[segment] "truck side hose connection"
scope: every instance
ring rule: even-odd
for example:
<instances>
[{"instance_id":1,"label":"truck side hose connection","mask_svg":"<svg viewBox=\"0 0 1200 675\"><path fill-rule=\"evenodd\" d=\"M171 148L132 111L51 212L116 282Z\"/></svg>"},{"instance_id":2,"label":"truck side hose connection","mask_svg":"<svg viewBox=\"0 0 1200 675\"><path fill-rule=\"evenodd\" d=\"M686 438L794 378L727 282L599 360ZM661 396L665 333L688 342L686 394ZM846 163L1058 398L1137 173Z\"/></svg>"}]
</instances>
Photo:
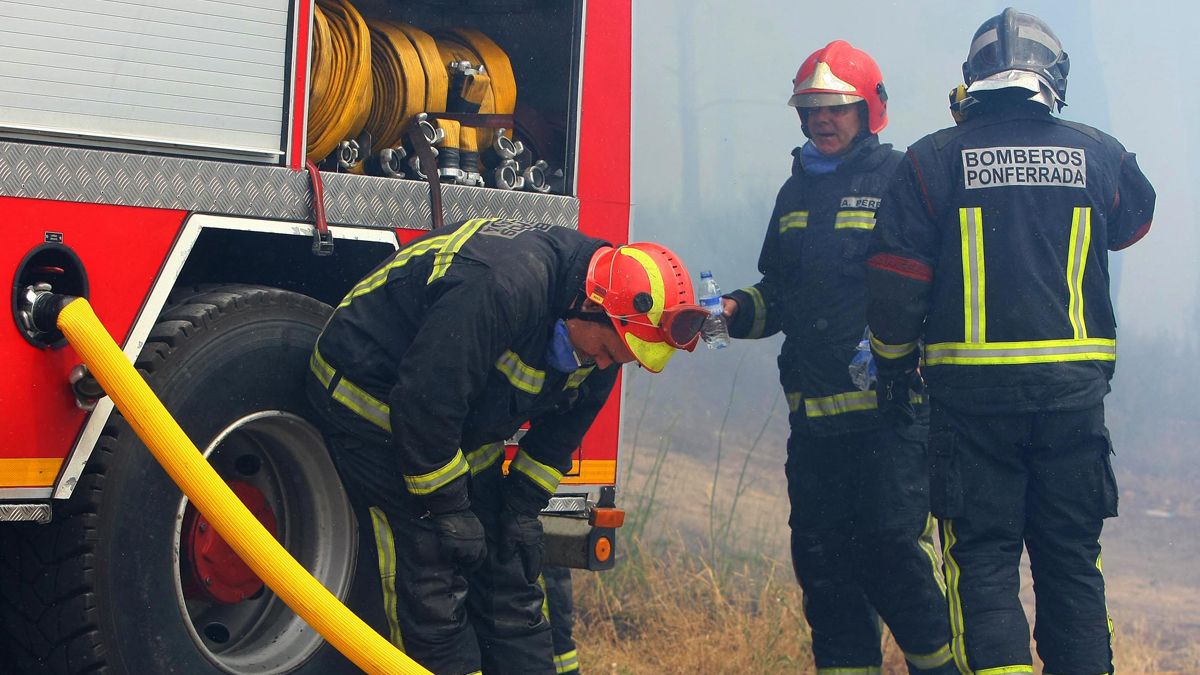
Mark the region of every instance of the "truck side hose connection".
<instances>
[{"instance_id":1,"label":"truck side hose connection","mask_svg":"<svg viewBox=\"0 0 1200 675\"><path fill-rule=\"evenodd\" d=\"M43 332L57 326L80 356L132 428L182 491L231 547L283 601L353 663L368 673L422 675L430 673L403 653L354 614L312 576L276 541L235 495L181 429L104 328L86 300L38 290L31 299L29 318Z\"/></svg>"}]
</instances>

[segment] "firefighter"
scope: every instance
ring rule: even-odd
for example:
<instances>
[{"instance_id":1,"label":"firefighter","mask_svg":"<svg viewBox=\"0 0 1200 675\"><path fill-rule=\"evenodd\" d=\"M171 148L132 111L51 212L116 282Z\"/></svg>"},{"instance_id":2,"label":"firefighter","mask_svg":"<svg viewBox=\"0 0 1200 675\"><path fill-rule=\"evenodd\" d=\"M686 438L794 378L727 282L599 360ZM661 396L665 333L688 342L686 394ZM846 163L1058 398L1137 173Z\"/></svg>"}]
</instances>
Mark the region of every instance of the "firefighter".
<instances>
[{"instance_id":1,"label":"firefighter","mask_svg":"<svg viewBox=\"0 0 1200 675\"><path fill-rule=\"evenodd\" d=\"M1035 642L1046 673L1059 675L1112 673L1111 625L1106 608L1099 537L1104 518L1117 516L1117 496L1103 406L1116 356L1114 310L1109 296L1107 254L1137 242L1150 228L1155 194L1131 153L1110 135L1054 116L1064 106L1069 59L1049 26L1037 17L1010 9L984 22L973 37L963 71L973 106L962 124L926 136L912 146L882 204L868 262L869 320L882 383L880 406L903 408L903 392L926 378L932 400L930 447L932 506L941 523L954 655L961 672L1033 673L1026 618L1019 598L1021 545L1028 551L1036 597ZM916 370L923 342L924 366Z\"/></svg>"},{"instance_id":2,"label":"firefighter","mask_svg":"<svg viewBox=\"0 0 1200 675\"><path fill-rule=\"evenodd\" d=\"M652 242L613 246L565 227L484 218L436 229L410 243L353 287L329 319L312 356L308 389L336 465L363 528L374 533L392 642L438 675L478 673L554 674L552 641L539 582L543 544L539 514L572 464L572 453L608 397L622 363L633 362L658 373L677 349L693 349L706 314L695 304L688 271L672 252ZM506 476L501 473L505 442L527 421L530 425Z\"/></svg>"},{"instance_id":3,"label":"firefighter","mask_svg":"<svg viewBox=\"0 0 1200 675\"><path fill-rule=\"evenodd\" d=\"M883 192L902 156L877 138L887 122L886 94L880 69L868 54L839 39L812 53L798 70L789 104L796 107L807 142L793 151L792 174L778 194L759 258L760 282L727 295L722 303L734 338L763 338L782 331L786 337L778 363L790 411L786 471L791 508L790 525L793 566L805 597L805 614L812 631L813 654L818 672L878 672L882 660L880 616L904 652L911 673L953 673L945 602L935 548L925 536L932 533L925 459L926 419L886 420L877 412L875 392L858 388L848 370L866 327L865 263L868 239Z\"/></svg>"}]
</instances>

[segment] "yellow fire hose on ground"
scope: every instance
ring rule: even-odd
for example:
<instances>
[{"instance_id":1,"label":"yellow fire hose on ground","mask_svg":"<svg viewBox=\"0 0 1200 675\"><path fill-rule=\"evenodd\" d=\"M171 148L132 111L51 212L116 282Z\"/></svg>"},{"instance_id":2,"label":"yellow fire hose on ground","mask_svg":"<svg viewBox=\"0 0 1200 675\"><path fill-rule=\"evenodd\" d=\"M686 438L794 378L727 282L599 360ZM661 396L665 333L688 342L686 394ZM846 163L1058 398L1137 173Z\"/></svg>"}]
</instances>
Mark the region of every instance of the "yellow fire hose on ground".
<instances>
[{"instance_id":1,"label":"yellow fire hose on ground","mask_svg":"<svg viewBox=\"0 0 1200 675\"><path fill-rule=\"evenodd\" d=\"M244 506L181 429L104 328L85 298L75 298L63 307L55 322L126 420L177 485L231 547L284 602L357 666L371 674L430 675L428 671L405 655L343 605L289 554Z\"/></svg>"}]
</instances>

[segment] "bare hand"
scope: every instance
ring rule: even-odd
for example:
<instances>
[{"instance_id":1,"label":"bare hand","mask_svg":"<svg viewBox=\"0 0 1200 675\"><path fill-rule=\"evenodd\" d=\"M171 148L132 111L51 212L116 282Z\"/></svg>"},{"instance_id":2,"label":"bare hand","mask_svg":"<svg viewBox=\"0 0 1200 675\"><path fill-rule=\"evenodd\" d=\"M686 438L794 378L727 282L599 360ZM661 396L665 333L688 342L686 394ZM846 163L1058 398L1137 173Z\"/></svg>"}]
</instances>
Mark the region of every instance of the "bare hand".
<instances>
[{"instance_id":1,"label":"bare hand","mask_svg":"<svg viewBox=\"0 0 1200 675\"><path fill-rule=\"evenodd\" d=\"M737 301L731 298L723 297L722 300L722 313L727 322L731 320L738 311L739 305Z\"/></svg>"}]
</instances>

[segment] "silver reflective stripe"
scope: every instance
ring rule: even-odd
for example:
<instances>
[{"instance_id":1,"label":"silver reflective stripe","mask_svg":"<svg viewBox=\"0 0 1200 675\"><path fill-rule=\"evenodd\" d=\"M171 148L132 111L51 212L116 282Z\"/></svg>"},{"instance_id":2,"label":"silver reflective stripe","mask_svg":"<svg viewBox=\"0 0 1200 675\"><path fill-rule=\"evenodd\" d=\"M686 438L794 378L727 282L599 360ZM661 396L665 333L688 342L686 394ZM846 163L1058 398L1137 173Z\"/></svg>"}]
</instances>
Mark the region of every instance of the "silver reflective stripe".
<instances>
[{"instance_id":1,"label":"silver reflective stripe","mask_svg":"<svg viewBox=\"0 0 1200 675\"><path fill-rule=\"evenodd\" d=\"M882 342L873 335L870 338L870 344L875 353L885 358L892 359L899 359L913 352L917 346L917 342L912 342L900 345L893 345Z\"/></svg>"},{"instance_id":2,"label":"silver reflective stripe","mask_svg":"<svg viewBox=\"0 0 1200 675\"><path fill-rule=\"evenodd\" d=\"M331 395L333 399L341 403L365 419L386 431L390 432L390 407L346 379L342 378L335 387Z\"/></svg>"},{"instance_id":3,"label":"silver reflective stripe","mask_svg":"<svg viewBox=\"0 0 1200 675\"><path fill-rule=\"evenodd\" d=\"M466 458L468 464L472 475L476 475L491 466L504 455L504 443L500 442L496 442L485 445L469 453Z\"/></svg>"},{"instance_id":4,"label":"silver reflective stripe","mask_svg":"<svg viewBox=\"0 0 1200 675\"><path fill-rule=\"evenodd\" d=\"M980 343L985 341L986 329L985 287L985 275L983 241L982 210L978 208L961 208L960 213L961 247L963 274L964 306L964 340L970 343Z\"/></svg>"},{"instance_id":5,"label":"silver reflective stripe","mask_svg":"<svg viewBox=\"0 0 1200 675\"><path fill-rule=\"evenodd\" d=\"M432 283L444 276L457 253L470 237L476 233L484 224L496 221L497 217L488 219L476 219L463 224L450 238L435 256L433 268L426 283Z\"/></svg>"},{"instance_id":6,"label":"silver reflective stripe","mask_svg":"<svg viewBox=\"0 0 1200 675\"><path fill-rule=\"evenodd\" d=\"M517 471L525 475L531 480L549 493L553 494L562 478L563 474L555 469L532 458L521 449L510 465L510 471Z\"/></svg>"},{"instance_id":7,"label":"silver reflective stripe","mask_svg":"<svg viewBox=\"0 0 1200 675\"><path fill-rule=\"evenodd\" d=\"M1068 312L1073 331L1073 336L1077 339L1084 339L1088 338L1084 312L1083 280L1091 238L1091 208L1074 208L1070 237L1070 247L1067 265L1067 284L1069 293Z\"/></svg>"},{"instance_id":8,"label":"silver reflective stripe","mask_svg":"<svg viewBox=\"0 0 1200 675\"><path fill-rule=\"evenodd\" d=\"M876 223L875 212L866 210L842 210L837 213L834 226L835 229L857 229L872 230Z\"/></svg>"},{"instance_id":9,"label":"silver reflective stripe","mask_svg":"<svg viewBox=\"0 0 1200 675\"><path fill-rule=\"evenodd\" d=\"M319 349L315 348L310 358L310 368L324 387L328 388L335 372L328 364L319 353Z\"/></svg>"},{"instance_id":10,"label":"silver reflective stripe","mask_svg":"<svg viewBox=\"0 0 1200 675\"><path fill-rule=\"evenodd\" d=\"M404 479L409 492L415 495L428 495L443 487L468 472L469 468L467 461L459 449L450 461L441 467L429 473L418 475L405 475Z\"/></svg>"},{"instance_id":11,"label":"silver reflective stripe","mask_svg":"<svg viewBox=\"0 0 1200 675\"><path fill-rule=\"evenodd\" d=\"M924 654L916 654L905 652L904 655L907 661L920 670L931 670L939 667L951 661L953 656L948 642L935 652Z\"/></svg>"},{"instance_id":12,"label":"silver reflective stripe","mask_svg":"<svg viewBox=\"0 0 1200 675\"><path fill-rule=\"evenodd\" d=\"M525 364L515 352L508 350L497 360L495 365L506 377L513 386L520 390L536 395L540 393L544 385L545 377L544 371L535 369Z\"/></svg>"},{"instance_id":13,"label":"silver reflective stripe","mask_svg":"<svg viewBox=\"0 0 1200 675\"><path fill-rule=\"evenodd\" d=\"M751 329L747 336L748 339L758 338L762 336L765 328L766 316L766 309L765 302L760 291L755 287L751 286L742 290L748 294L752 298L754 305L754 317Z\"/></svg>"},{"instance_id":14,"label":"silver reflective stripe","mask_svg":"<svg viewBox=\"0 0 1200 675\"><path fill-rule=\"evenodd\" d=\"M368 508L372 521L384 606L388 619L391 643L400 650L404 650L402 634L397 618L398 597L395 584L396 568L396 551L393 533L386 515L379 507L373 506Z\"/></svg>"},{"instance_id":15,"label":"silver reflective stripe","mask_svg":"<svg viewBox=\"0 0 1200 675\"><path fill-rule=\"evenodd\" d=\"M803 395L799 392L787 392L786 397L790 413L794 413L798 411L803 403Z\"/></svg>"},{"instance_id":16,"label":"silver reflective stripe","mask_svg":"<svg viewBox=\"0 0 1200 675\"><path fill-rule=\"evenodd\" d=\"M989 45L998 41L998 34L997 29L993 28L986 31L975 39L972 43L969 52L968 61L977 54L979 50Z\"/></svg>"},{"instance_id":17,"label":"silver reflective stripe","mask_svg":"<svg viewBox=\"0 0 1200 675\"><path fill-rule=\"evenodd\" d=\"M563 389L574 389L579 387L594 370L595 365L577 369L569 375L566 383Z\"/></svg>"},{"instance_id":18,"label":"silver reflective stripe","mask_svg":"<svg viewBox=\"0 0 1200 675\"><path fill-rule=\"evenodd\" d=\"M857 391L838 394L824 397L804 399L806 416L810 418L827 416L852 412L876 409L877 405L876 392L872 391Z\"/></svg>"},{"instance_id":19,"label":"silver reflective stripe","mask_svg":"<svg viewBox=\"0 0 1200 675\"><path fill-rule=\"evenodd\" d=\"M579 663L577 654L577 650L573 650L560 654L554 656L554 662L556 674L560 675L564 673L568 673L579 669Z\"/></svg>"},{"instance_id":20,"label":"silver reflective stripe","mask_svg":"<svg viewBox=\"0 0 1200 675\"><path fill-rule=\"evenodd\" d=\"M982 344L952 343L939 343L927 345L925 355L927 365L1002 365L1063 362L1088 360L1111 361L1116 360L1116 343L1114 339L1091 338L1078 340L1071 339L1006 343L1002 342Z\"/></svg>"},{"instance_id":21,"label":"silver reflective stripe","mask_svg":"<svg viewBox=\"0 0 1200 675\"><path fill-rule=\"evenodd\" d=\"M779 233L782 234L792 229L802 229L807 227L809 211L794 211L783 215L779 219Z\"/></svg>"}]
</instances>

